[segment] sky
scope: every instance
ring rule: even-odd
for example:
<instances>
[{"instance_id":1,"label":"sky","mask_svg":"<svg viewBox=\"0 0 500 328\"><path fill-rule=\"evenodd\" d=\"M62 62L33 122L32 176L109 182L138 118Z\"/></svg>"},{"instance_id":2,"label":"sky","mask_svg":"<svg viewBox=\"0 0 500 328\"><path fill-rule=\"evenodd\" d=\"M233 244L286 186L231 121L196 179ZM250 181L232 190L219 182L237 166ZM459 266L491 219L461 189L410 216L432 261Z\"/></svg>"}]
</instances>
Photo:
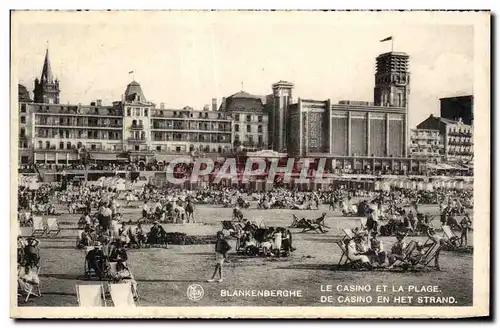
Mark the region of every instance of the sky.
<instances>
[{"instance_id":1,"label":"sky","mask_svg":"<svg viewBox=\"0 0 500 328\"><path fill-rule=\"evenodd\" d=\"M18 81L32 91L34 79L40 76L47 46L53 73L60 81L61 103L86 104L96 99L102 99L105 105L120 99L127 85L133 78L140 83L147 100L165 104L167 108L181 108L188 105L199 110L213 98L221 99L242 90L257 95L271 94L271 84L280 80L294 82L293 98L331 100L335 103L341 100L356 100L373 101L375 59L377 55L391 50L391 42L379 42L383 37L394 36L394 51L405 52L410 56L411 88L409 104L409 123L412 128L431 114L439 115L439 98L473 93L474 30L472 25L460 24L433 24L408 16L374 15L367 17L331 12L123 12L30 12L19 12L12 15L13 65Z\"/></svg>"}]
</instances>

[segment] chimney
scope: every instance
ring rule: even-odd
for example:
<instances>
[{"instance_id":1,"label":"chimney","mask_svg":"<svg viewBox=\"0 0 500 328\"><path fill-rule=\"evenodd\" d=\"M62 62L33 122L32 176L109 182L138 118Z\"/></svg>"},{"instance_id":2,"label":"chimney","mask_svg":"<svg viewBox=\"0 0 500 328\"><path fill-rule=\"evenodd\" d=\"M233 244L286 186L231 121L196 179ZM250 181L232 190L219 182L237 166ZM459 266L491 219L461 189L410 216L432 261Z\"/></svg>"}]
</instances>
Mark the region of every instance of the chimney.
<instances>
[{"instance_id":1,"label":"chimney","mask_svg":"<svg viewBox=\"0 0 500 328\"><path fill-rule=\"evenodd\" d=\"M209 111L210 109L210 107L207 103L205 106L204 104L203 111Z\"/></svg>"},{"instance_id":2,"label":"chimney","mask_svg":"<svg viewBox=\"0 0 500 328\"><path fill-rule=\"evenodd\" d=\"M161 102L163 103L160 103L160 109L165 109L165 103Z\"/></svg>"},{"instance_id":3,"label":"chimney","mask_svg":"<svg viewBox=\"0 0 500 328\"><path fill-rule=\"evenodd\" d=\"M92 102L91 101L90 106L96 106L96 102Z\"/></svg>"},{"instance_id":4,"label":"chimney","mask_svg":"<svg viewBox=\"0 0 500 328\"><path fill-rule=\"evenodd\" d=\"M96 105L98 106L102 106L102 100L101 99L97 99L96 101Z\"/></svg>"},{"instance_id":5,"label":"chimney","mask_svg":"<svg viewBox=\"0 0 500 328\"><path fill-rule=\"evenodd\" d=\"M221 110L225 111L226 107L226 99L224 96L221 101Z\"/></svg>"},{"instance_id":6,"label":"chimney","mask_svg":"<svg viewBox=\"0 0 500 328\"><path fill-rule=\"evenodd\" d=\"M218 109L217 102L217 98L212 98L212 111L217 111Z\"/></svg>"}]
</instances>

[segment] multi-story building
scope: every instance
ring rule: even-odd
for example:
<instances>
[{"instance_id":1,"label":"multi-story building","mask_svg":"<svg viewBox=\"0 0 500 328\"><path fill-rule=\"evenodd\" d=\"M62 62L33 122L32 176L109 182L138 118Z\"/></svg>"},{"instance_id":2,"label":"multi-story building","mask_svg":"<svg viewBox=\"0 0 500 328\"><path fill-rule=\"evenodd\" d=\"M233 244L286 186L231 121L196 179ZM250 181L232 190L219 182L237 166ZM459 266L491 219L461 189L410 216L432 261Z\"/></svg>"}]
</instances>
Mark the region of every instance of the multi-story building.
<instances>
[{"instance_id":1,"label":"multi-story building","mask_svg":"<svg viewBox=\"0 0 500 328\"><path fill-rule=\"evenodd\" d=\"M268 131L269 119L264 107L261 96L253 95L243 91L224 98L219 111L224 113L234 121L234 147L249 151L256 151L268 148L268 137L269 133Z\"/></svg>"},{"instance_id":2,"label":"multi-story building","mask_svg":"<svg viewBox=\"0 0 500 328\"><path fill-rule=\"evenodd\" d=\"M232 150L233 140L233 122L225 113L210 111L197 111L188 107L180 110L159 108L153 103L147 100L139 83L132 81L127 87L121 101L116 101L110 106L105 106L98 100L87 105L65 105L59 103L59 82L53 78L47 51L45 58L41 78L35 80L35 102L30 101L29 94L25 88L19 87L19 162L25 164L33 163L56 164L78 164L91 161L111 162L127 160L145 164L170 154L209 153L224 153Z\"/></svg>"},{"instance_id":3,"label":"multi-story building","mask_svg":"<svg viewBox=\"0 0 500 328\"><path fill-rule=\"evenodd\" d=\"M440 117L448 119L455 121L462 120L465 124L473 126L473 95L465 95L467 96L449 97L440 99Z\"/></svg>"},{"instance_id":4,"label":"multi-story building","mask_svg":"<svg viewBox=\"0 0 500 328\"><path fill-rule=\"evenodd\" d=\"M457 122L455 121L431 115L417 126L418 129L424 129L439 130L441 141L444 146L444 156L446 161L470 161L473 157L473 130L472 126L463 123L460 118Z\"/></svg>"},{"instance_id":5,"label":"multi-story building","mask_svg":"<svg viewBox=\"0 0 500 328\"><path fill-rule=\"evenodd\" d=\"M293 132L288 139L288 151L295 156L328 156L335 160L335 165L339 168L350 167L357 170L369 168L377 170L383 168L390 168L394 170L412 170L419 167L421 161L408 157L408 116L409 80L408 62L409 56L403 53L392 52L383 54L377 57L377 66L375 76L374 103L359 101L341 101L337 104L331 104L331 100L313 100L299 99L297 103L287 105L287 113L290 119L289 130Z\"/></svg>"},{"instance_id":6,"label":"multi-story building","mask_svg":"<svg viewBox=\"0 0 500 328\"><path fill-rule=\"evenodd\" d=\"M410 153L412 157L419 158L427 159L433 162L439 161L444 155L444 146L441 139L440 135L439 130L425 129L411 129L410 134Z\"/></svg>"},{"instance_id":7,"label":"multi-story building","mask_svg":"<svg viewBox=\"0 0 500 328\"><path fill-rule=\"evenodd\" d=\"M160 107L153 110L151 121L151 148L157 155L205 153L217 153L222 154L232 152L233 134L233 125L232 121L225 113L216 111L196 111L189 107L185 107L179 110L173 109L165 109Z\"/></svg>"}]
</instances>

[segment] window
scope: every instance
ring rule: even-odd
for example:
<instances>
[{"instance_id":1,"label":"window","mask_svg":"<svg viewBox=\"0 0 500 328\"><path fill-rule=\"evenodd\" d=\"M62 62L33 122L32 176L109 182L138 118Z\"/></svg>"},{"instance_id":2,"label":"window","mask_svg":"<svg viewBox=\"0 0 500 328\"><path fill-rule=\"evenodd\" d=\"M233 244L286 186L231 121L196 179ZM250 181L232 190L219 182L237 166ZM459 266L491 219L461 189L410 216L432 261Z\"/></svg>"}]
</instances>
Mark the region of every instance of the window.
<instances>
[{"instance_id":1,"label":"window","mask_svg":"<svg viewBox=\"0 0 500 328\"><path fill-rule=\"evenodd\" d=\"M26 104L21 104L21 113L26 113Z\"/></svg>"},{"instance_id":2,"label":"window","mask_svg":"<svg viewBox=\"0 0 500 328\"><path fill-rule=\"evenodd\" d=\"M246 120L247 122L251 122L252 120L251 115L246 115Z\"/></svg>"},{"instance_id":3,"label":"window","mask_svg":"<svg viewBox=\"0 0 500 328\"><path fill-rule=\"evenodd\" d=\"M48 140L45 145L46 150L47 149L50 149L50 143Z\"/></svg>"},{"instance_id":4,"label":"window","mask_svg":"<svg viewBox=\"0 0 500 328\"><path fill-rule=\"evenodd\" d=\"M64 143L62 142L60 142L59 147L59 149L64 149Z\"/></svg>"},{"instance_id":5,"label":"window","mask_svg":"<svg viewBox=\"0 0 500 328\"><path fill-rule=\"evenodd\" d=\"M20 123L24 124L25 122L26 124L26 117L25 116L21 116L20 119Z\"/></svg>"},{"instance_id":6,"label":"window","mask_svg":"<svg viewBox=\"0 0 500 328\"><path fill-rule=\"evenodd\" d=\"M91 145L91 150L96 150L96 145L94 144Z\"/></svg>"},{"instance_id":7,"label":"window","mask_svg":"<svg viewBox=\"0 0 500 328\"><path fill-rule=\"evenodd\" d=\"M66 145L67 150L68 149L71 149L71 144L69 141Z\"/></svg>"},{"instance_id":8,"label":"window","mask_svg":"<svg viewBox=\"0 0 500 328\"><path fill-rule=\"evenodd\" d=\"M140 149L139 145L134 145L134 149L135 151L139 151Z\"/></svg>"},{"instance_id":9,"label":"window","mask_svg":"<svg viewBox=\"0 0 500 328\"><path fill-rule=\"evenodd\" d=\"M173 117L176 117L177 116L177 112L175 110L173 113ZM200 112L200 116L201 118L201 114Z\"/></svg>"},{"instance_id":10,"label":"window","mask_svg":"<svg viewBox=\"0 0 500 328\"><path fill-rule=\"evenodd\" d=\"M43 142L42 141L38 141L38 148L41 149L43 148Z\"/></svg>"},{"instance_id":11,"label":"window","mask_svg":"<svg viewBox=\"0 0 500 328\"><path fill-rule=\"evenodd\" d=\"M136 108L135 111L135 116L141 116L141 112L140 108Z\"/></svg>"},{"instance_id":12,"label":"window","mask_svg":"<svg viewBox=\"0 0 500 328\"><path fill-rule=\"evenodd\" d=\"M175 151L178 153L182 152L181 151L181 146L180 148L179 146L175 148Z\"/></svg>"},{"instance_id":13,"label":"window","mask_svg":"<svg viewBox=\"0 0 500 328\"><path fill-rule=\"evenodd\" d=\"M259 125L258 128L258 133L262 133L263 129L262 130L262 125Z\"/></svg>"},{"instance_id":14,"label":"window","mask_svg":"<svg viewBox=\"0 0 500 328\"><path fill-rule=\"evenodd\" d=\"M251 125L247 125L247 130L246 128L247 132L251 132Z\"/></svg>"},{"instance_id":15,"label":"window","mask_svg":"<svg viewBox=\"0 0 500 328\"><path fill-rule=\"evenodd\" d=\"M234 116L235 121L240 121L240 117L239 114L235 114L235 118Z\"/></svg>"},{"instance_id":16,"label":"window","mask_svg":"<svg viewBox=\"0 0 500 328\"><path fill-rule=\"evenodd\" d=\"M235 124L235 132L239 132L239 125L237 124Z\"/></svg>"},{"instance_id":17,"label":"window","mask_svg":"<svg viewBox=\"0 0 500 328\"><path fill-rule=\"evenodd\" d=\"M261 135L258 136L258 141L259 145L262 145L263 143L263 136Z\"/></svg>"},{"instance_id":18,"label":"window","mask_svg":"<svg viewBox=\"0 0 500 328\"><path fill-rule=\"evenodd\" d=\"M20 131L20 137L23 137L21 138L25 137L25 128L21 128Z\"/></svg>"},{"instance_id":19,"label":"window","mask_svg":"<svg viewBox=\"0 0 500 328\"><path fill-rule=\"evenodd\" d=\"M148 114L148 110L146 107L144 110L144 116L146 116L147 118Z\"/></svg>"},{"instance_id":20,"label":"window","mask_svg":"<svg viewBox=\"0 0 500 328\"><path fill-rule=\"evenodd\" d=\"M259 115L258 118L258 122L261 123L263 122L263 116Z\"/></svg>"},{"instance_id":21,"label":"window","mask_svg":"<svg viewBox=\"0 0 500 328\"><path fill-rule=\"evenodd\" d=\"M159 151L161 151L161 146L156 146L156 150Z\"/></svg>"},{"instance_id":22,"label":"window","mask_svg":"<svg viewBox=\"0 0 500 328\"><path fill-rule=\"evenodd\" d=\"M78 149L82 148L82 143L80 142L77 143L77 147Z\"/></svg>"}]
</instances>

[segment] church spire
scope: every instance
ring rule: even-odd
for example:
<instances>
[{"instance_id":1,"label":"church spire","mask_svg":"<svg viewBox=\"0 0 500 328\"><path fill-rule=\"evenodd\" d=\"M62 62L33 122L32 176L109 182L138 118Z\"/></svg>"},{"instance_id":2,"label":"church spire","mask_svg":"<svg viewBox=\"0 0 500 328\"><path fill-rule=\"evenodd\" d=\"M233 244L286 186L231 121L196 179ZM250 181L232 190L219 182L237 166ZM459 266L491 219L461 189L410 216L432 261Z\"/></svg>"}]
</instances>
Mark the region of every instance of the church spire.
<instances>
[{"instance_id":1,"label":"church spire","mask_svg":"<svg viewBox=\"0 0 500 328\"><path fill-rule=\"evenodd\" d=\"M42 81L46 83L52 84L54 81L53 77L50 63L49 56L48 48L47 48L43 67L42 71L41 80Z\"/></svg>"}]
</instances>

